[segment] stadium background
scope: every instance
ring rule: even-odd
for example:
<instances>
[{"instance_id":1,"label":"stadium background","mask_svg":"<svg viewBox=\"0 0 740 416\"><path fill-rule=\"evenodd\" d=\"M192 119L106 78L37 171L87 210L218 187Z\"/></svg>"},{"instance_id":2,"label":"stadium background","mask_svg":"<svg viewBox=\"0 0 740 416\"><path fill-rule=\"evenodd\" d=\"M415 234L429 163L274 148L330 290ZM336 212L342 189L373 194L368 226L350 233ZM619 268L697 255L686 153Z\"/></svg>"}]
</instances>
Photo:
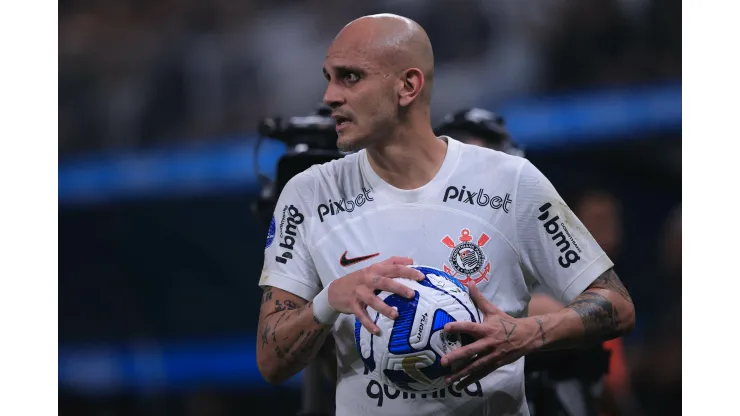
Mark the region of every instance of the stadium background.
<instances>
[{"instance_id":1,"label":"stadium background","mask_svg":"<svg viewBox=\"0 0 740 416\"><path fill-rule=\"evenodd\" d=\"M283 387L270 386L261 379L254 362L255 336L260 293L256 285L262 264L265 230L249 209L260 191L252 163L257 122L260 117L308 115L321 99L325 85L320 70L328 43L343 25L364 13L395 12L417 20L428 32L435 50L436 68L433 122L448 112L474 104L503 114L515 139L525 147L528 158L548 176L573 207L584 193L599 189L615 197L617 210L599 214L599 224L613 224L610 234L617 243L617 270L634 297L638 314L636 330L624 340L628 373L636 396L646 415L677 414L681 398L681 3L667 0L384 0L363 3L331 0L213 1L175 0L60 1L59 5L59 363L60 415L218 415L271 409L271 414L293 414L300 406L299 376ZM261 172L272 175L284 145L268 141L258 155Z\"/></svg>"}]
</instances>

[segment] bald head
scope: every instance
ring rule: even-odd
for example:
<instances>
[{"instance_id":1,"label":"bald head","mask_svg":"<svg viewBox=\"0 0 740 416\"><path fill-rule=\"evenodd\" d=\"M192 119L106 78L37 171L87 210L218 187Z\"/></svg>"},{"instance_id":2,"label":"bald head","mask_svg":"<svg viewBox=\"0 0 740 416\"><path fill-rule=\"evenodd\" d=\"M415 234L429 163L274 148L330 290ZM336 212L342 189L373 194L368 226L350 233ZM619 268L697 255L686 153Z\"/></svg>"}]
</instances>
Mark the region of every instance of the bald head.
<instances>
[{"instance_id":1,"label":"bald head","mask_svg":"<svg viewBox=\"0 0 740 416\"><path fill-rule=\"evenodd\" d=\"M424 77L424 87L420 96L427 104L431 101L431 93L434 70L433 50L429 39L423 28L413 20L393 14L378 14L359 18L346 25L336 37L329 51L329 56L334 52L344 51L351 49L363 54L367 60L391 73L395 73L414 68L420 70Z\"/></svg>"},{"instance_id":2,"label":"bald head","mask_svg":"<svg viewBox=\"0 0 740 416\"><path fill-rule=\"evenodd\" d=\"M409 19L396 15L383 14L362 17L345 26L330 45L322 70L328 83L323 102L333 109L333 116L337 121L338 147L343 150L355 150L387 142L407 132L421 132L435 139L430 123L430 112L432 81L434 70L432 48L426 33L418 24Z\"/></svg>"}]
</instances>

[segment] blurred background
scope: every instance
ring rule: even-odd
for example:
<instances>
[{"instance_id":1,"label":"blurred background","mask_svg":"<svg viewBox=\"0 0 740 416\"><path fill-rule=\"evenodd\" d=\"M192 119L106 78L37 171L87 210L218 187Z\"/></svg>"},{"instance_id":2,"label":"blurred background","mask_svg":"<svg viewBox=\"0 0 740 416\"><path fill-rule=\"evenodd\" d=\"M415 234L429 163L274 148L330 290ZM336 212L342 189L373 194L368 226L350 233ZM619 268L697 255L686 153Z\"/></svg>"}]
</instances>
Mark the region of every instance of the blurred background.
<instances>
[{"instance_id":1,"label":"blurred background","mask_svg":"<svg viewBox=\"0 0 740 416\"><path fill-rule=\"evenodd\" d=\"M638 326L624 341L624 363L620 363L622 383L646 415L681 414L681 2L666 0L380 0L365 3L333 0L61 0L59 8L59 410L64 415L231 415L271 408L271 414L295 414L300 408L300 375L278 388L263 382L255 364L255 335L261 290L256 286L262 265L266 229L249 208L261 192L253 161L270 177L286 146L268 139L255 155L258 119L268 116L304 116L314 111L326 87L320 68L331 40L346 23L362 15L384 12L399 13L420 22L432 40L436 62L432 121L463 107L478 106L503 114L514 138L557 188L616 263L618 273L634 297Z\"/></svg>"}]
</instances>

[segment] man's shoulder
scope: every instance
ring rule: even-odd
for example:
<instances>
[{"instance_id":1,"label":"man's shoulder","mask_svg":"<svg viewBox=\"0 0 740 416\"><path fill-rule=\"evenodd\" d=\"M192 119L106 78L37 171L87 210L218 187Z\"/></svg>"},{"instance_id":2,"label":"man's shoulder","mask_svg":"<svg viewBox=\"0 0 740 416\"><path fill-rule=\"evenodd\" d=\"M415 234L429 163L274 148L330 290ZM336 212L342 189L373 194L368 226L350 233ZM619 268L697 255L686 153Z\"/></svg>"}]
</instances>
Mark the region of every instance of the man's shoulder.
<instances>
[{"instance_id":1,"label":"man's shoulder","mask_svg":"<svg viewBox=\"0 0 740 416\"><path fill-rule=\"evenodd\" d=\"M347 154L343 157L312 166L312 167L306 170L318 178L329 178L337 181L347 176L347 174L358 170L358 163L360 152Z\"/></svg>"},{"instance_id":2,"label":"man's shoulder","mask_svg":"<svg viewBox=\"0 0 740 416\"><path fill-rule=\"evenodd\" d=\"M334 184L341 182L348 177L350 172L356 169L357 163L357 154L349 154L344 157L326 162L314 165L300 172L289 179L288 183L297 188L324 188L328 185L330 187Z\"/></svg>"},{"instance_id":3,"label":"man's shoulder","mask_svg":"<svg viewBox=\"0 0 740 416\"><path fill-rule=\"evenodd\" d=\"M461 143L460 152L460 161L462 165L473 166L478 172L482 170L487 173L517 173L527 161L527 160L519 156L512 155L505 152L469 144Z\"/></svg>"},{"instance_id":4,"label":"man's shoulder","mask_svg":"<svg viewBox=\"0 0 740 416\"><path fill-rule=\"evenodd\" d=\"M336 194L342 194L349 190L359 189L362 185L363 181L361 171L359 164L359 153L352 153L338 159L315 165L303 172L305 175L310 176L314 186L319 194L330 196Z\"/></svg>"}]
</instances>

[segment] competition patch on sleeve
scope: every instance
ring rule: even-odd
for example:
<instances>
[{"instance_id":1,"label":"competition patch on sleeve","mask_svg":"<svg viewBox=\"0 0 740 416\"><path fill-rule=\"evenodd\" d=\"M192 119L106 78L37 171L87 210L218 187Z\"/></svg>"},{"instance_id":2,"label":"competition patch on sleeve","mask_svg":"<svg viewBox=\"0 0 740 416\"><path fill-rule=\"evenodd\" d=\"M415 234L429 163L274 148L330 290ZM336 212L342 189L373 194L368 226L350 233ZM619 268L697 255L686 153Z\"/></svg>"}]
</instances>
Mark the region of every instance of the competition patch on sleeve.
<instances>
[{"instance_id":1,"label":"competition patch on sleeve","mask_svg":"<svg viewBox=\"0 0 740 416\"><path fill-rule=\"evenodd\" d=\"M265 248L269 248L272 244L274 240L276 230L276 226L275 217L273 216L271 220L267 234L266 244Z\"/></svg>"}]
</instances>

